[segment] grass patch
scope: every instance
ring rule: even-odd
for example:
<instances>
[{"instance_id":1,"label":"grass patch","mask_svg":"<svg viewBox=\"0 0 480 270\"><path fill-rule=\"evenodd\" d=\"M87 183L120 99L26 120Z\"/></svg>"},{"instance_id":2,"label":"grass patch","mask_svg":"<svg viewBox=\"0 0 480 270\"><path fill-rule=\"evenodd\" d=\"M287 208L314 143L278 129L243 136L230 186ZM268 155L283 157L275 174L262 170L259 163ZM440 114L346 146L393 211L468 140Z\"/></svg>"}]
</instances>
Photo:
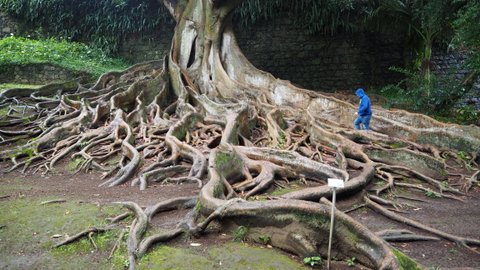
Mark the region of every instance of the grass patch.
<instances>
[{"instance_id":1,"label":"grass patch","mask_svg":"<svg viewBox=\"0 0 480 270\"><path fill-rule=\"evenodd\" d=\"M53 234L72 235L90 226L104 226L106 216L118 215L121 211L119 206L99 206L92 204L82 204L72 201L60 204L39 205L42 201L59 198L44 197L37 199L20 199L5 201L0 204L0 225L4 226L0 231L0 269L6 268L19 269L123 269L128 266L126 243L127 234L124 235L124 239L110 261L107 259L110 251L121 231L115 230L93 235L93 239L98 247L97 251L87 237L72 244L55 249L50 248L63 238L52 239ZM272 269L308 269L290 258L272 249L254 247L239 243L232 243L221 246L205 248L176 248L165 246L157 246L150 250L148 254L137 261L137 269L196 269L200 270L217 269L259 269L263 270Z\"/></svg>"},{"instance_id":2,"label":"grass patch","mask_svg":"<svg viewBox=\"0 0 480 270\"><path fill-rule=\"evenodd\" d=\"M98 252L86 238L74 244L56 249L50 248L63 238L53 239L52 236L56 234L64 235L72 235L91 226L101 226L105 224L105 218L120 213L120 206L99 206L92 204L82 204L72 201L60 204L40 205L40 202L56 198L43 197L38 199L32 199L24 198L15 200L5 201L0 205L0 225L5 226L0 231L0 268L25 269L89 269L93 268L110 269L111 263L107 262L108 253L117 236L117 231L108 232L94 235L95 241L99 248Z\"/></svg>"},{"instance_id":3,"label":"grass patch","mask_svg":"<svg viewBox=\"0 0 480 270\"><path fill-rule=\"evenodd\" d=\"M115 70L124 70L128 65L122 60L109 57L99 49L93 48L81 43L73 42L68 42L64 40L60 41L54 39L36 40L19 37L7 37L0 40L0 70L11 65L40 64L51 64L59 66L69 70L78 71L84 71L96 76L98 76L108 71Z\"/></svg>"},{"instance_id":4,"label":"grass patch","mask_svg":"<svg viewBox=\"0 0 480 270\"><path fill-rule=\"evenodd\" d=\"M164 245L158 246L152 250L138 262L137 269L194 269L198 270L221 269L239 270L250 269L272 270L279 269L293 269L291 270L310 269L272 249L261 248L249 246L241 243L231 243L224 245L210 248L205 250L201 248L196 249L176 248L169 247Z\"/></svg>"}]
</instances>

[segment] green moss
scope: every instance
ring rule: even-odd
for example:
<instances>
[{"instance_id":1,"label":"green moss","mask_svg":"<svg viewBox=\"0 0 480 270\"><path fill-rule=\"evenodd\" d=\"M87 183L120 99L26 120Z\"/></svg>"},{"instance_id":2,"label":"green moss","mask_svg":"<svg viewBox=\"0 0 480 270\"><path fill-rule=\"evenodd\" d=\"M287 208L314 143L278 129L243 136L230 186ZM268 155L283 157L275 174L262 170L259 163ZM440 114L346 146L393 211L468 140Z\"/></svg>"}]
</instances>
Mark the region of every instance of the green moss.
<instances>
[{"instance_id":1,"label":"green moss","mask_svg":"<svg viewBox=\"0 0 480 270\"><path fill-rule=\"evenodd\" d=\"M185 138L187 131L192 130L195 126L196 123L201 120L201 116L196 114L194 114L187 120L190 121L180 126L173 130L172 135L176 137L177 139L182 140Z\"/></svg>"},{"instance_id":2,"label":"green moss","mask_svg":"<svg viewBox=\"0 0 480 270\"><path fill-rule=\"evenodd\" d=\"M276 189L270 194L274 196L280 196L294 191L297 189L291 188L277 188L279 189Z\"/></svg>"},{"instance_id":3,"label":"green moss","mask_svg":"<svg viewBox=\"0 0 480 270\"><path fill-rule=\"evenodd\" d=\"M327 218L323 216L319 215L308 215L301 213L295 213L294 215L296 219L303 223L306 223L314 227L319 228L323 227L328 228L329 228L330 220Z\"/></svg>"},{"instance_id":4,"label":"green moss","mask_svg":"<svg viewBox=\"0 0 480 270\"><path fill-rule=\"evenodd\" d=\"M36 89L42 86L40 85L36 85L24 84L6 83L4 84L0 84L0 93L4 91L4 90L16 88L31 88Z\"/></svg>"},{"instance_id":5,"label":"green moss","mask_svg":"<svg viewBox=\"0 0 480 270\"><path fill-rule=\"evenodd\" d=\"M289 269L296 270L308 268L291 259L287 256L283 255L272 249L253 247L237 242L216 247L212 247L206 250L207 253L202 253L204 248L194 249L190 249L174 248L166 246L158 246L140 260L137 269L195 269L199 270L222 269L238 270L251 269L273 270L278 269Z\"/></svg>"},{"instance_id":6,"label":"green moss","mask_svg":"<svg viewBox=\"0 0 480 270\"><path fill-rule=\"evenodd\" d=\"M218 152L216 156L215 157L215 165L218 172L224 176L228 178L231 175L235 173L241 173L243 168L243 162L241 158L233 152Z\"/></svg>"},{"instance_id":7,"label":"green moss","mask_svg":"<svg viewBox=\"0 0 480 270\"><path fill-rule=\"evenodd\" d=\"M225 190L225 188L223 184L224 183L221 183L217 184L214 188L213 195L215 198L219 198L220 196L224 194Z\"/></svg>"},{"instance_id":8,"label":"green moss","mask_svg":"<svg viewBox=\"0 0 480 270\"><path fill-rule=\"evenodd\" d=\"M74 172L78 167L84 160L82 157L77 157L69 161L68 165L67 163L67 168L70 172Z\"/></svg>"},{"instance_id":9,"label":"green moss","mask_svg":"<svg viewBox=\"0 0 480 270\"><path fill-rule=\"evenodd\" d=\"M400 264L401 270L420 270L423 268L420 268L416 262L406 255L398 250L394 248L392 248L392 251Z\"/></svg>"},{"instance_id":10,"label":"green moss","mask_svg":"<svg viewBox=\"0 0 480 270\"><path fill-rule=\"evenodd\" d=\"M72 201L60 204L40 205L40 202L57 198L44 198L37 199L19 199L2 202L0 206L0 225L6 225L0 232L0 256L3 262L13 268L45 269L49 268L54 269L88 269L92 268L109 269L109 263L103 253L108 253L119 232L114 231L95 235L94 240L100 249L96 252L91 243L86 238L76 243L55 249L50 248L63 238L53 240L52 236L56 234L65 235L72 235L92 226L100 226L105 225L105 218L113 214L117 215L121 212L118 206L99 206L92 204L82 204ZM95 255L101 252L101 256ZM20 253L24 255L19 257Z\"/></svg>"},{"instance_id":11,"label":"green moss","mask_svg":"<svg viewBox=\"0 0 480 270\"><path fill-rule=\"evenodd\" d=\"M2 107L4 108L0 108L0 117L3 117L7 115L9 108L7 107Z\"/></svg>"},{"instance_id":12,"label":"green moss","mask_svg":"<svg viewBox=\"0 0 480 270\"><path fill-rule=\"evenodd\" d=\"M194 211L198 213L201 211L202 207L200 200L199 202L198 200L194 208Z\"/></svg>"},{"instance_id":13,"label":"green moss","mask_svg":"<svg viewBox=\"0 0 480 270\"><path fill-rule=\"evenodd\" d=\"M53 256L60 259L66 256L80 254L87 254L92 252L95 248L91 242L88 238L83 238L77 242L54 249L51 252ZM112 243L114 243L118 236L116 232L108 231L103 233L95 234L92 237L99 250L108 250Z\"/></svg>"},{"instance_id":14,"label":"green moss","mask_svg":"<svg viewBox=\"0 0 480 270\"><path fill-rule=\"evenodd\" d=\"M406 146L405 144L397 142L396 142L389 144L389 145L391 149L396 149L401 148Z\"/></svg>"},{"instance_id":15,"label":"green moss","mask_svg":"<svg viewBox=\"0 0 480 270\"><path fill-rule=\"evenodd\" d=\"M277 138L278 142L277 147L281 149L285 147L286 140L286 136L284 132L282 131L280 131Z\"/></svg>"},{"instance_id":16,"label":"green moss","mask_svg":"<svg viewBox=\"0 0 480 270\"><path fill-rule=\"evenodd\" d=\"M174 248L166 246L159 246L154 249L146 255L139 260L137 267L139 269L199 269L197 270L206 269L210 269L214 266L214 262L208 260L205 256L191 252L191 251L186 249Z\"/></svg>"},{"instance_id":17,"label":"green moss","mask_svg":"<svg viewBox=\"0 0 480 270\"><path fill-rule=\"evenodd\" d=\"M210 249L209 256L213 262L221 262L221 265L217 264L218 269L242 270L247 269L260 269L265 270L288 269L294 270L305 269L311 269L291 259L287 256L281 255L276 251L272 249L262 248L249 246L245 244L236 242L233 242L222 246Z\"/></svg>"}]
</instances>

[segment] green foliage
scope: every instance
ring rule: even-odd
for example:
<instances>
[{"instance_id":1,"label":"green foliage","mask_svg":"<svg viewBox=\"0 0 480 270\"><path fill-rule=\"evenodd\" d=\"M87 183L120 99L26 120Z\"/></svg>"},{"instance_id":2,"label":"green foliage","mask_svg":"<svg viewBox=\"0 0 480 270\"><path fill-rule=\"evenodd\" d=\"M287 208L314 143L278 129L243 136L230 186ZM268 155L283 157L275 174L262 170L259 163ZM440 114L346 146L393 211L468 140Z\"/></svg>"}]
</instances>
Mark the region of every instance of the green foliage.
<instances>
[{"instance_id":1,"label":"green foliage","mask_svg":"<svg viewBox=\"0 0 480 270\"><path fill-rule=\"evenodd\" d=\"M441 198L441 195L429 189L426 192L425 190L425 195L430 198Z\"/></svg>"},{"instance_id":2,"label":"green foliage","mask_svg":"<svg viewBox=\"0 0 480 270\"><path fill-rule=\"evenodd\" d=\"M468 154L464 151L459 151L457 154L459 158L465 161L469 161L470 158Z\"/></svg>"},{"instance_id":3,"label":"green foliage","mask_svg":"<svg viewBox=\"0 0 480 270\"><path fill-rule=\"evenodd\" d=\"M444 41L447 43L451 38L453 32L452 27L452 23L456 11L460 9L464 4L459 1L441 0L387 0L379 1L378 7L370 14L369 21L377 30L384 31L390 33L401 33L405 38L405 43L411 50L411 67L421 71L423 76L428 80L430 75L430 61L432 53L432 47L434 43Z\"/></svg>"},{"instance_id":4,"label":"green foliage","mask_svg":"<svg viewBox=\"0 0 480 270\"><path fill-rule=\"evenodd\" d=\"M354 266L356 262L356 258L354 257L348 259L347 260L346 262L349 267L350 267Z\"/></svg>"},{"instance_id":5,"label":"green foliage","mask_svg":"<svg viewBox=\"0 0 480 270\"><path fill-rule=\"evenodd\" d=\"M55 39L36 40L12 36L0 40L0 66L46 63L57 65L70 70L81 71L86 71L97 76L108 71L124 69L127 67L126 63L118 59L109 58L102 51L80 43L54 40Z\"/></svg>"},{"instance_id":6,"label":"green foliage","mask_svg":"<svg viewBox=\"0 0 480 270\"><path fill-rule=\"evenodd\" d=\"M67 165L68 170L72 172L74 172L78 167L84 160L83 158L79 157L77 157L77 158L70 160L68 164Z\"/></svg>"},{"instance_id":7,"label":"green foliage","mask_svg":"<svg viewBox=\"0 0 480 270\"><path fill-rule=\"evenodd\" d=\"M476 71L477 73L480 72L480 23L478 23L480 20L480 0L472 0L466 1L456 0L459 2L466 2L466 5L461 8L457 13L457 17L453 24L455 30L455 34L454 45L467 48L470 50L469 56L467 62L468 67L472 70Z\"/></svg>"},{"instance_id":8,"label":"green foliage","mask_svg":"<svg viewBox=\"0 0 480 270\"><path fill-rule=\"evenodd\" d=\"M238 242L243 241L245 240L247 235L249 231L249 227L245 226L238 226L233 232L234 241Z\"/></svg>"},{"instance_id":9,"label":"green foliage","mask_svg":"<svg viewBox=\"0 0 480 270\"><path fill-rule=\"evenodd\" d=\"M266 245L270 244L271 242L271 237L267 235L260 235L258 239L260 242Z\"/></svg>"},{"instance_id":10,"label":"green foliage","mask_svg":"<svg viewBox=\"0 0 480 270\"><path fill-rule=\"evenodd\" d=\"M286 15L292 19L295 26L306 29L311 33L324 33L333 34L341 30L346 31L355 31L362 27L361 23L369 4L368 2L349 0L298 0L294 1L280 0L245 0L242 4L236 11L236 19L241 21L244 26L249 26L260 20L267 20Z\"/></svg>"},{"instance_id":11,"label":"green foliage","mask_svg":"<svg viewBox=\"0 0 480 270\"><path fill-rule=\"evenodd\" d=\"M303 259L303 263L306 265L310 265L312 267L318 265L320 265L322 262L322 258L319 256L314 256L310 257L306 257Z\"/></svg>"},{"instance_id":12,"label":"green foliage","mask_svg":"<svg viewBox=\"0 0 480 270\"><path fill-rule=\"evenodd\" d=\"M449 185L448 181L445 180L441 182L442 187L444 188L448 188L449 186Z\"/></svg>"},{"instance_id":13,"label":"green foliage","mask_svg":"<svg viewBox=\"0 0 480 270\"><path fill-rule=\"evenodd\" d=\"M476 124L480 123L480 122L478 122L480 118L480 111L475 108L475 106L471 105L466 105L456 109L454 111L454 116L455 122L462 124Z\"/></svg>"},{"instance_id":14,"label":"green foliage","mask_svg":"<svg viewBox=\"0 0 480 270\"><path fill-rule=\"evenodd\" d=\"M90 40L97 46L108 52L115 52L123 36L129 33L147 33L152 32L161 24L171 22L170 15L159 1L153 0L110 0L94 1L72 0L0 0L0 8L26 22L25 28L38 29L36 35L45 36L55 36L77 41Z\"/></svg>"},{"instance_id":15,"label":"green foliage","mask_svg":"<svg viewBox=\"0 0 480 270\"><path fill-rule=\"evenodd\" d=\"M466 90L457 79L455 79L453 74L442 79L438 80L432 75L429 80L417 72L392 66L390 70L401 73L406 77L397 84L387 85L380 90L381 94L387 97L388 102L387 107L394 107L416 111L429 114L438 114L443 111L444 116L451 114L455 104L466 92Z\"/></svg>"}]
</instances>

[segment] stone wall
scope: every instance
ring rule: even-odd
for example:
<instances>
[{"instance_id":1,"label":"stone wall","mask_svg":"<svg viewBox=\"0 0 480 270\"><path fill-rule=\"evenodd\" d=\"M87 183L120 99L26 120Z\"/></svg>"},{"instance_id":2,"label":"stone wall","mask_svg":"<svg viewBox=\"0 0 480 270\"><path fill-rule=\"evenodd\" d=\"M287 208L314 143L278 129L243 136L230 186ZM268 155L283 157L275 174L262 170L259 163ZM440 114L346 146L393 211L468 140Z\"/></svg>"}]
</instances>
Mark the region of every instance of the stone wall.
<instances>
[{"instance_id":1,"label":"stone wall","mask_svg":"<svg viewBox=\"0 0 480 270\"><path fill-rule=\"evenodd\" d=\"M18 32L19 24L15 20L5 13L0 11L0 38L7 37L5 36L10 36L11 34L15 34Z\"/></svg>"},{"instance_id":2,"label":"stone wall","mask_svg":"<svg viewBox=\"0 0 480 270\"><path fill-rule=\"evenodd\" d=\"M12 65L0 66L0 83L8 83L31 84L43 84L57 82L62 82L66 81L85 75L80 72L73 72L66 70L63 68L52 65L38 64L31 64L29 65Z\"/></svg>"},{"instance_id":3,"label":"stone wall","mask_svg":"<svg viewBox=\"0 0 480 270\"><path fill-rule=\"evenodd\" d=\"M400 74L387 70L392 66L403 66L402 54L404 50L398 38L369 33L347 34L340 34L335 36L323 35L311 35L301 28L295 27L288 17L267 22L260 22L253 26L248 28L237 25L235 29L240 47L248 59L258 68L271 73L276 77L288 80L305 88L324 91L347 90L362 87L369 89L378 88L387 84L397 82L402 78ZM165 25L149 35L132 34L125 37L118 54L133 63L163 58L169 51L175 25ZM12 81L16 78L23 82L45 82L49 80L60 80L68 76L66 71L50 66L26 68L17 66L12 72L1 72L0 81ZM458 79L462 77L468 72L460 67L466 57L460 53L448 52L435 48L432 60L434 73L438 76L444 76L455 68ZM0 37L10 36L11 33L17 34L20 24L0 10ZM478 99L480 95L480 83L477 79L476 87L468 96Z\"/></svg>"},{"instance_id":4,"label":"stone wall","mask_svg":"<svg viewBox=\"0 0 480 270\"><path fill-rule=\"evenodd\" d=\"M464 67L464 65L466 58L466 54L459 52L453 51L449 51L440 48L436 48L432 54L432 71L438 79L448 80L455 79L453 80L463 81L469 76L471 72ZM472 82L471 88L465 96L458 102L458 106L471 105L475 106L480 111L480 76L476 76L478 77Z\"/></svg>"},{"instance_id":5,"label":"stone wall","mask_svg":"<svg viewBox=\"0 0 480 270\"><path fill-rule=\"evenodd\" d=\"M174 25L166 25L159 29L152 34L144 36L137 34L132 34L125 37L120 47L118 54L132 63L136 63L145 61L163 59L163 57L167 55L170 49L171 42L174 32Z\"/></svg>"},{"instance_id":6,"label":"stone wall","mask_svg":"<svg viewBox=\"0 0 480 270\"><path fill-rule=\"evenodd\" d=\"M236 29L239 45L248 59L258 68L267 71L280 78L289 80L293 83L309 89L313 89L325 91L331 91L339 89L353 89L361 86L365 88L377 87L396 82L401 79L400 75L387 69L391 66L403 66L402 54L403 50L400 42L383 36L365 33L353 34L341 34L333 36L327 35L309 35L305 30L295 27L288 18L266 23L260 23L247 30Z\"/></svg>"},{"instance_id":7,"label":"stone wall","mask_svg":"<svg viewBox=\"0 0 480 270\"><path fill-rule=\"evenodd\" d=\"M293 83L309 89L328 91L339 89L352 89L360 86L366 88L377 87L396 82L401 79L401 75L387 70L391 66L403 66L402 54L403 49L399 42L391 38L365 33L353 35L349 34L330 36L309 35L305 30L294 27L288 17L267 23L260 23L250 28L244 28L239 26L235 29L240 47L248 59L258 68L271 73L278 78L289 80ZM131 35L124 40L119 53L123 57L134 63L155 59L160 59L169 52L174 25L168 25L152 36L143 37Z\"/></svg>"}]
</instances>

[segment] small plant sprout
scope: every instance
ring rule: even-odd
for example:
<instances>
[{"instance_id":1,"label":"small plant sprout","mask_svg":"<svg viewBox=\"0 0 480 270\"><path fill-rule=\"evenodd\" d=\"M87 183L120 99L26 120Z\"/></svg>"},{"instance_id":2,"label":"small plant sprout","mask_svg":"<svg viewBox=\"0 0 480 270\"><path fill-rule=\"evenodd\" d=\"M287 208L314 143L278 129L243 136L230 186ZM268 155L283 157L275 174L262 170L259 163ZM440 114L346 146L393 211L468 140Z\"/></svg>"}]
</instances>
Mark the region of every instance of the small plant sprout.
<instances>
[{"instance_id":1,"label":"small plant sprout","mask_svg":"<svg viewBox=\"0 0 480 270\"><path fill-rule=\"evenodd\" d=\"M238 242L243 241L245 240L249 230L249 228L245 226L239 226L233 231L234 241Z\"/></svg>"},{"instance_id":2,"label":"small plant sprout","mask_svg":"<svg viewBox=\"0 0 480 270\"><path fill-rule=\"evenodd\" d=\"M267 245L271 243L271 237L267 235L263 235L259 236L259 241L263 244Z\"/></svg>"},{"instance_id":3,"label":"small plant sprout","mask_svg":"<svg viewBox=\"0 0 480 270\"><path fill-rule=\"evenodd\" d=\"M351 267L355 265L356 259L357 258L353 257L348 259L347 260L346 262L349 267Z\"/></svg>"},{"instance_id":4,"label":"small plant sprout","mask_svg":"<svg viewBox=\"0 0 480 270\"><path fill-rule=\"evenodd\" d=\"M312 257L306 257L303 259L303 263L312 267L317 266L315 265L320 265L322 262L322 258L319 256L314 256Z\"/></svg>"},{"instance_id":5,"label":"small plant sprout","mask_svg":"<svg viewBox=\"0 0 480 270\"><path fill-rule=\"evenodd\" d=\"M425 190L425 195L430 198L441 198L441 195L436 192L433 191L429 189L426 192Z\"/></svg>"}]
</instances>

